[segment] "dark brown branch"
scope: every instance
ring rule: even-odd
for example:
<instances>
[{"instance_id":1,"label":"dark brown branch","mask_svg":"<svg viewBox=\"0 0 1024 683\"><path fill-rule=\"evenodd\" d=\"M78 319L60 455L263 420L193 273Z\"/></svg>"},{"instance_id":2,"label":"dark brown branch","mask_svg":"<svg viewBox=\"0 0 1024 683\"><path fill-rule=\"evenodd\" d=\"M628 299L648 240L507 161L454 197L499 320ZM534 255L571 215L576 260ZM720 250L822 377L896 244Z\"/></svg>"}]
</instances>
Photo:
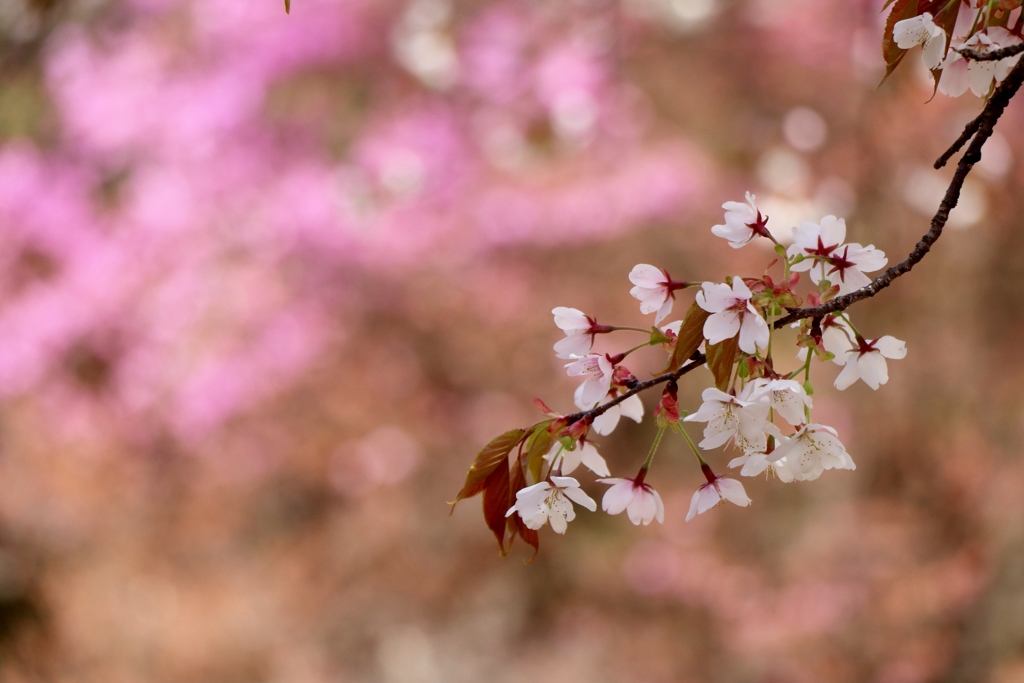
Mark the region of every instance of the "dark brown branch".
<instances>
[{"instance_id":1,"label":"dark brown branch","mask_svg":"<svg viewBox=\"0 0 1024 683\"><path fill-rule=\"evenodd\" d=\"M1021 60L1012 70L990 99L976 121L974 138L961 158L937 212L932 219L930 228L904 260L888 269L867 286L854 292L836 298L819 306L794 310L775 323L776 328L804 318L821 316L843 310L856 302L873 296L888 286L898 277L908 272L929 252L932 245L941 235L951 210L957 205L965 179L975 164L981 160L982 148L992 133L995 126L1009 102L1024 82L1024 60Z\"/></svg>"},{"instance_id":2,"label":"dark brown branch","mask_svg":"<svg viewBox=\"0 0 1024 683\"><path fill-rule=\"evenodd\" d=\"M1010 101L1024 82L1024 60L1020 60L997 89L977 118L968 124L961 138L947 154L951 157L969 138L975 137L958 164L953 177L928 231L904 260L887 270L864 288L836 298L819 306L790 310L788 314L773 323L776 330L799 320L809 318L819 319L828 314L844 310L856 302L873 296L888 286L898 277L910 271L930 250L935 241L940 237L950 212L957 204L965 179L973 167L981 158L982 147L991 135L996 124ZM565 416L570 424L585 418L592 420L631 397L654 386L681 377L706 362L706 357L698 352L689 362L673 372L666 373L636 384L613 400L589 410Z\"/></svg>"},{"instance_id":3,"label":"dark brown branch","mask_svg":"<svg viewBox=\"0 0 1024 683\"><path fill-rule=\"evenodd\" d=\"M982 52L969 48L953 48L953 50L959 53L967 59L975 61L993 61L1002 59L1016 55L1024 52L1024 42L987 52Z\"/></svg>"},{"instance_id":4,"label":"dark brown branch","mask_svg":"<svg viewBox=\"0 0 1024 683\"><path fill-rule=\"evenodd\" d=\"M944 152L934 164L934 169L940 169L966 144L967 144L977 131L980 125L981 115L972 120L965 126L964 130L954 143Z\"/></svg>"},{"instance_id":5,"label":"dark brown branch","mask_svg":"<svg viewBox=\"0 0 1024 683\"><path fill-rule=\"evenodd\" d=\"M588 411L579 412L566 416L567 423L571 424L587 416L592 420L601 415L611 408L621 403L627 399L649 388L673 379L678 379L692 370L703 365L706 361L706 356L701 353L695 353L690 362L675 371L663 374L632 386L628 391L612 400Z\"/></svg>"}]
</instances>

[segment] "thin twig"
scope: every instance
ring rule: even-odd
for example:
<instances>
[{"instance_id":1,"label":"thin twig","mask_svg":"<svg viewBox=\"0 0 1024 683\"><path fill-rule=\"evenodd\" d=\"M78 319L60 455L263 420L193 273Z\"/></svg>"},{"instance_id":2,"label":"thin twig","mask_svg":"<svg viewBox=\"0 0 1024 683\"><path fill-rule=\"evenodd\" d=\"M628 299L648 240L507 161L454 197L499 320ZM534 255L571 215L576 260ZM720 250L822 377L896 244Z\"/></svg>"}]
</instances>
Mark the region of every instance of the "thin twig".
<instances>
[{"instance_id":1,"label":"thin twig","mask_svg":"<svg viewBox=\"0 0 1024 683\"><path fill-rule=\"evenodd\" d=\"M957 204L965 179L975 164L981 160L982 148L992 133L995 126L1009 102L1024 82L1024 61L1017 64L992 96L979 116L975 136L957 165L955 172L937 212L932 219L930 229L921 239L905 260L891 267L864 288L836 298L822 305L794 310L774 324L778 327L801 319L842 311L857 301L871 297L890 285L896 278L910 271L929 251L932 245L940 237L950 212Z\"/></svg>"},{"instance_id":2,"label":"thin twig","mask_svg":"<svg viewBox=\"0 0 1024 683\"><path fill-rule=\"evenodd\" d=\"M973 119L965 126L964 130L954 143L944 152L934 164L935 169L942 169L946 164L973 136L977 131L980 125L981 115Z\"/></svg>"},{"instance_id":3,"label":"thin twig","mask_svg":"<svg viewBox=\"0 0 1024 683\"><path fill-rule=\"evenodd\" d=\"M798 320L809 318L820 318L828 314L844 310L856 302L873 296L888 286L898 277L910 271L930 250L935 241L940 237L950 212L957 204L965 179L973 167L981 158L981 151L1008 104L1024 82L1024 60L1020 61L1011 71L989 100L980 115L969 124L961 136L964 140L953 146L958 150L973 134L974 138L957 165L954 175L928 231L904 260L887 270L864 288L836 298L822 305L792 310L773 324L777 330ZM566 419L570 424L585 418L592 420L636 394L672 379L677 379L705 363L706 355L697 352L689 362L675 371L663 374L637 384L613 400L589 410L567 415Z\"/></svg>"},{"instance_id":4,"label":"thin twig","mask_svg":"<svg viewBox=\"0 0 1024 683\"><path fill-rule=\"evenodd\" d=\"M1002 59L1016 55L1024 52L1024 42L987 52L980 52L971 48L953 48L954 51L959 53L967 59L975 61L993 61Z\"/></svg>"}]
</instances>

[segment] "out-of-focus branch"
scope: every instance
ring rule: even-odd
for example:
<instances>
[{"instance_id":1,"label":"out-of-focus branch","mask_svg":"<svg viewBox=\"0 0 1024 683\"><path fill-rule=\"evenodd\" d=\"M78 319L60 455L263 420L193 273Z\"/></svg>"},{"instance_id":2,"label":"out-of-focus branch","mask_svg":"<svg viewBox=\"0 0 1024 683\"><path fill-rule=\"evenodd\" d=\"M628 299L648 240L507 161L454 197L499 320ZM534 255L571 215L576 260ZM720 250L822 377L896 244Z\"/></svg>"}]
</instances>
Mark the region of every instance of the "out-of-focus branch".
<instances>
[{"instance_id":1,"label":"out-of-focus branch","mask_svg":"<svg viewBox=\"0 0 1024 683\"><path fill-rule=\"evenodd\" d=\"M1024 82L1024 60L1021 60L1011 71L992 96L980 114L966 126L964 131L955 143L934 165L939 168L969 140L973 140L957 165L954 175L927 232L904 260L888 269L864 288L836 298L822 305L791 310L784 316L773 323L777 329L799 320L809 318L819 319L828 314L842 311L858 301L872 297L887 287L897 278L911 270L928 252L941 235L951 210L957 205L964 182L974 165L980 161L982 149L1008 104ZM690 362L673 371L633 385L625 392L611 401L591 409L565 416L570 424L583 419L592 420L629 398L655 386L681 377L706 362L705 354L695 353ZM1017 51L1009 54L1024 52L1023 42ZM988 54L995 55L999 50Z\"/></svg>"}]
</instances>

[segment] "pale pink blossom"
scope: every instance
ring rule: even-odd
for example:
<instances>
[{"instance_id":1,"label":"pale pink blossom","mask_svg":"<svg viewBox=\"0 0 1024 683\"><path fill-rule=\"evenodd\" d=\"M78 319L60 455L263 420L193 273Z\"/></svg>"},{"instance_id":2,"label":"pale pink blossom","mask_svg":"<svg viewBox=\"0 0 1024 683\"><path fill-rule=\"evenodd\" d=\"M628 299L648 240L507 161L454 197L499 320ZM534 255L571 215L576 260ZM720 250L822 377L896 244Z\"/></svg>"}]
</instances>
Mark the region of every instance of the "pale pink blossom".
<instances>
[{"instance_id":1,"label":"pale pink blossom","mask_svg":"<svg viewBox=\"0 0 1024 683\"><path fill-rule=\"evenodd\" d=\"M602 435L609 435L616 427L621 417L627 417L638 423L642 421L644 410L643 404L639 396L633 395L618 404L609 408L603 413L594 419L592 426L596 433ZM582 396L585 385L578 386L574 394L575 404L582 410L589 410L595 407L594 404L587 404L582 401ZM602 405L616 398L616 387L599 403Z\"/></svg>"},{"instance_id":2,"label":"pale pink blossom","mask_svg":"<svg viewBox=\"0 0 1024 683\"><path fill-rule=\"evenodd\" d=\"M904 342L891 336L887 335L872 341L858 339L857 344L846 351L845 366L835 381L835 388L842 390L847 388L860 379L873 389L888 382L888 371L886 359L903 359L906 355L906 347Z\"/></svg>"},{"instance_id":3,"label":"pale pink blossom","mask_svg":"<svg viewBox=\"0 0 1024 683\"><path fill-rule=\"evenodd\" d=\"M827 426L813 423L804 426L789 438L782 441L767 458L769 462L775 464L777 473L783 467L797 480L813 480L818 478L824 470L835 469L856 469L855 464L837 437L835 430Z\"/></svg>"},{"instance_id":4,"label":"pale pink blossom","mask_svg":"<svg viewBox=\"0 0 1024 683\"><path fill-rule=\"evenodd\" d=\"M712 233L727 240L732 248L740 248L759 235L768 236L766 225L767 217L763 217L755 204L755 196L748 191L745 196L746 203L736 202L726 202L722 206L726 211L724 218L724 224L712 226Z\"/></svg>"},{"instance_id":5,"label":"pale pink blossom","mask_svg":"<svg viewBox=\"0 0 1024 683\"><path fill-rule=\"evenodd\" d=\"M965 59L957 50L967 48L983 53L1021 43L1021 39L1002 27L989 27L985 31L977 33L959 46L949 50L942 65L943 71L938 84L938 91L950 97L960 97L969 87L973 94L979 97L986 96L992 87L993 80L998 83L1005 79L1009 72L1020 58L1020 54L997 60L978 61Z\"/></svg>"},{"instance_id":6,"label":"pale pink blossom","mask_svg":"<svg viewBox=\"0 0 1024 683\"><path fill-rule=\"evenodd\" d=\"M846 228L844 219L829 215L822 218L820 223L804 222L793 231L794 241L787 251L788 257L803 256L803 260L792 265L793 272L808 271L812 281L816 284L824 280L838 286L841 294L852 292L870 284L871 280L864 273L879 270L887 264L886 254L872 245L864 246L857 243L845 244Z\"/></svg>"},{"instance_id":7,"label":"pale pink blossom","mask_svg":"<svg viewBox=\"0 0 1024 683\"><path fill-rule=\"evenodd\" d=\"M897 22L893 28L893 38L900 49L910 49L918 45L923 45L921 57L924 64L930 70L940 68L944 54L946 42L946 34L944 30L933 22L933 14L925 12L920 15Z\"/></svg>"},{"instance_id":8,"label":"pale pink blossom","mask_svg":"<svg viewBox=\"0 0 1024 683\"><path fill-rule=\"evenodd\" d=\"M599 476L606 477L610 475L607 464L594 445L585 439L581 438L572 450L566 450L561 443L556 442L544 457L550 464L552 471L560 467L561 474L566 475L570 474L581 464Z\"/></svg>"},{"instance_id":9,"label":"pale pink blossom","mask_svg":"<svg viewBox=\"0 0 1024 683\"><path fill-rule=\"evenodd\" d=\"M697 306L713 314L705 321L703 329L704 336L709 344L716 344L739 334L739 348L746 353L755 355L757 347L766 347L769 340L769 330L767 324L750 302L752 294L741 278L737 276L732 278L732 285L704 282L696 297Z\"/></svg>"},{"instance_id":10,"label":"pale pink blossom","mask_svg":"<svg viewBox=\"0 0 1024 683\"><path fill-rule=\"evenodd\" d=\"M631 296L639 300L641 313L645 314L656 313L655 325L659 324L671 311L673 306L675 289L680 288L684 284L674 282L665 271L648 264L637 264L630 273L629 278L634 285L630 292Z\"/></svg>"},{"instance_id":11,"label":"pale pink blossom","mask_svg":"<svg viewBox=\"0 0 1024 683\"><path fill-rule=\"evenodd\" d=\"M821 322L822 338L821 344L825 350L833 355L832 362L838 365L845 365L847 357L845 352L856 347L855 334L844 318L837 315L828 314ZM805 361L809 349L803 346L798 352L797 356L800 361ZM799 327L799 323L795 323L792 327Z\"/></svg>"},{"instance_id":12,"label":"pale pink blossom","mask_svg":"<svg viewBox=\"0 0 1024 683\"><path fill-rule=\"evenodd\" d=\"M743 485L737 480L717 476L713 474L707 465L701 465L708 481L695 492L685 521L690 521L693 517L727 501L742 507L749 506L752 502L745 492Z\"/></svg>"},{"instance_id":13,"label":"pale pink blossom","mask_svg":"<svg viewBox=\"0 0 1024 683\"><path fill-rule=\"evenodd\" d=\"M520 490L516 495L516 503L506 512L506 517L518 513L528 528L537 530L550 520L551 526L556 533L564 534L567 528L567 523L576 518L572 501L591 511L596 511L596 502L581 490L577 480L570 477L552 476L549 481L543 481Z\"/></svg>"},{"instance_id":14,"label":"pale pink blossom","mask_svg":"<svg viewBox=\"0 0 1024 683\"><path fill-rule=\"evenodd\" d=\"M565 365L568 376L587 376L587 378L578 390L578 403L592 406L605 397L610 389L613 378L614 368L607 356L602 354L590 354Z\"/></svg>"},{"instance_id":15,"label":"pale pink blossom","mask_svg":"<svg viewBox=\"0 0 1024 683\"><path fill-rule=\"evenodd\" d=\"M567 335L563 339L558 341L553 347L557 357L564 359L570 359L583 356L590 352L597 326L596 321L577 309L564 307L557 307L552 310L555 324Z\"/></svg>"},{"instance_id":16,"label":"pale pink blossom","mask_svg":"<svg viewBox=\"0 0 1024 683\"><path fill-rule=\"evenodd\" d=\"M634 525L648 525L655 519L660 523L664 523L664 506L660 496L651 486L638 479L610 478L599 479L598 481L610 485L602 500L602 509L610 515L616 515L624 511Z\"/></svg>"},{"instance_id":17,"label":"pale pink blossom","mask_svg":"<svg viewBox=\"0 0 1024 683\"><path fill-rule=\"evenodd\" d=\"M748 452L743 455L733 459L727 465L731 468L741 467L740 475L750 477L757 476L766 472L773 475L785 484L795 480L795 475L789 466L789 462L785 457L772 461L765 452ZM776 444L786 443L787 437L776 436Z\"/></svg>"}]
</instances>

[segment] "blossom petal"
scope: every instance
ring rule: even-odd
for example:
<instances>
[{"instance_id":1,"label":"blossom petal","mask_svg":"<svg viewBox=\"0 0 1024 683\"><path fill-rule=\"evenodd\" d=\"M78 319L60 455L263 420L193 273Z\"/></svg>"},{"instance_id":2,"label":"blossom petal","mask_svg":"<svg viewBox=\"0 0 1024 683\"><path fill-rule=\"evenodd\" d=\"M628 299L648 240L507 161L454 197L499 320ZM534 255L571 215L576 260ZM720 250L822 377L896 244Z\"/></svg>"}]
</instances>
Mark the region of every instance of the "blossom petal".
<instances>
[{"instance_id":1,"label":"blossom petal","mask_svg":"<svg viewBox=\"0 0 1024 683\"><path fill-rule=\"evenodd\" d=\"M562 493L570 500L576 503L590 511L595 511L597 507L597 503L578 487L568 487L563 489Z\"/></svg>"},{"instance_id":2,"label":"blossom petal","mask_svg":"<svg viewBox=\"0 0 1024 683\"><path fill-rule=\"evenodd\" d=\"M854 384L860 376L857 370L856 360L850 359L846 363L843 369L837 377L834 383L835 389L844 390Z\"/></svg>"},{"instance_id":3,"label":"blossom petal","mask_svg":"<svg viewBox=\"0 0 1024 683\"><path fill-rule=\"evenodd\" d=\"M886 361L880 352L876 351L862 354L857 360L857 371L862 380L873 389L877 390L880 385L885 384L888 380L888 373Z\"/></svg>"},{"instance_id":4,"label":"blossom petal","mask_svg":"<svg viewBox=\"0 0 1024 683\"><path fill-rule=\"evenodd\" d=\"M652 489L651 488L650 492L655 502L655 519L660 523L664 523L665 511L663 502L658 492Z\"/></svg>"},{"instance_id":5,"label":"blossom petal","mask_svg":"<svg viewBox=\"0 0 1024 683\"><path fill-rule=\"evenodd\" d=\"M622 416L629 418L637 423L641 422L644 415L644 406L639 396L633 395L618 405Z\"/></svg>"},{"instance_id":6,"label":"blossom petal","mask_svg":"<svg viewBox=\"0 0 1024 683\"><path fill-rule=\"evenodd\" d=\"M554 344L553 349L556 353L556 357L564 359L572 359L573 357L584 356L590 352L592 345L592 336L589 334L572 334L565 337Z\"/></svg>"},{"instance_id":7,"label":"blossom petal","mask_svg":"<svg viewBox=\"0 0 1024 683\"><path fill-rule=\"evenodd\" d=\"M905 357L907 352L905 342L888 335L886 335L874 341L873 345L884 357L892 359L901 359Z\"/></svg>"},{"instance_id":8,"label":"blossom petal","mask_svg":"<svg viewBox=\"0 0 1024 683\"><path fill-rule=\"evenodd\" d=\"M610 475L606 462L593 445L584 441L578 448L582 464L599 476L606 477Z\"/></svg>"},{"instance_id":9,"label":"blossom petal","mask_svg":"<svg viewBox=\"0 0 1024 683\"><path fill-rule=\"evenodd\" d=\"M717 478L718 488L722 498L739 506L744 507L749 506L752 502L745 492L745 490L741 482L728 478Z\"/></svg>"},{"instance_id":10,"label":"blossom petal","mask_svg":"<svg viewBox=\"0 0 1024 683\"><path fill-rule=\"evenodd\" d=\"M629 279L634 285L648 289L661 288L667 281L665 274L661 269L649 264L637 264L631 271L629 275Z\"/></svg>"},{"instance_id":11,"label":"blossom petal","mask_svg":"<svg viewBox=\"0 0 1024 683\"><path fill-rule=\"evenodd\" d=\"M615 483L605 492L602 502L602 510L611 515L617 515L624 511L633 499L634 481L626 479L601 479L597 481L604 483Z\"/></svg>"},{"instance_id":12,"label":"blossom petal","mask_svg":"<svg viewBox=\"0 0 1024 683\"><path fill-rule=\"evenodd\" d=\"M621 412L620 404L607 409L604 413L595 418L591 426L597 434L604 436L612 433L620 420Z\"/></svg>"},{"instance_id":13,"label":"blossom petal","mask_svg":"<svg viewBox=\"0 0 1024 683\"><path fill-rule=\"evenodd\" d=\"M703 335L709 344L715 344L735 336L739 333L741 325L740 317L733 311L725 311L712 314L705 322L703 328Z\"/></svg>"},{"instance_id":14,"label":"blossom petal","mask_svg":"<svg viewBox=\"0 0 1024 683\"><path fill-rule=\"evenodd\" d=\"M590 329L591 323L584 313L578 309L565 307L557 307L552 310L555 324L558 328L564 331L582 331Z\"/></svg>"}]
</instances>

